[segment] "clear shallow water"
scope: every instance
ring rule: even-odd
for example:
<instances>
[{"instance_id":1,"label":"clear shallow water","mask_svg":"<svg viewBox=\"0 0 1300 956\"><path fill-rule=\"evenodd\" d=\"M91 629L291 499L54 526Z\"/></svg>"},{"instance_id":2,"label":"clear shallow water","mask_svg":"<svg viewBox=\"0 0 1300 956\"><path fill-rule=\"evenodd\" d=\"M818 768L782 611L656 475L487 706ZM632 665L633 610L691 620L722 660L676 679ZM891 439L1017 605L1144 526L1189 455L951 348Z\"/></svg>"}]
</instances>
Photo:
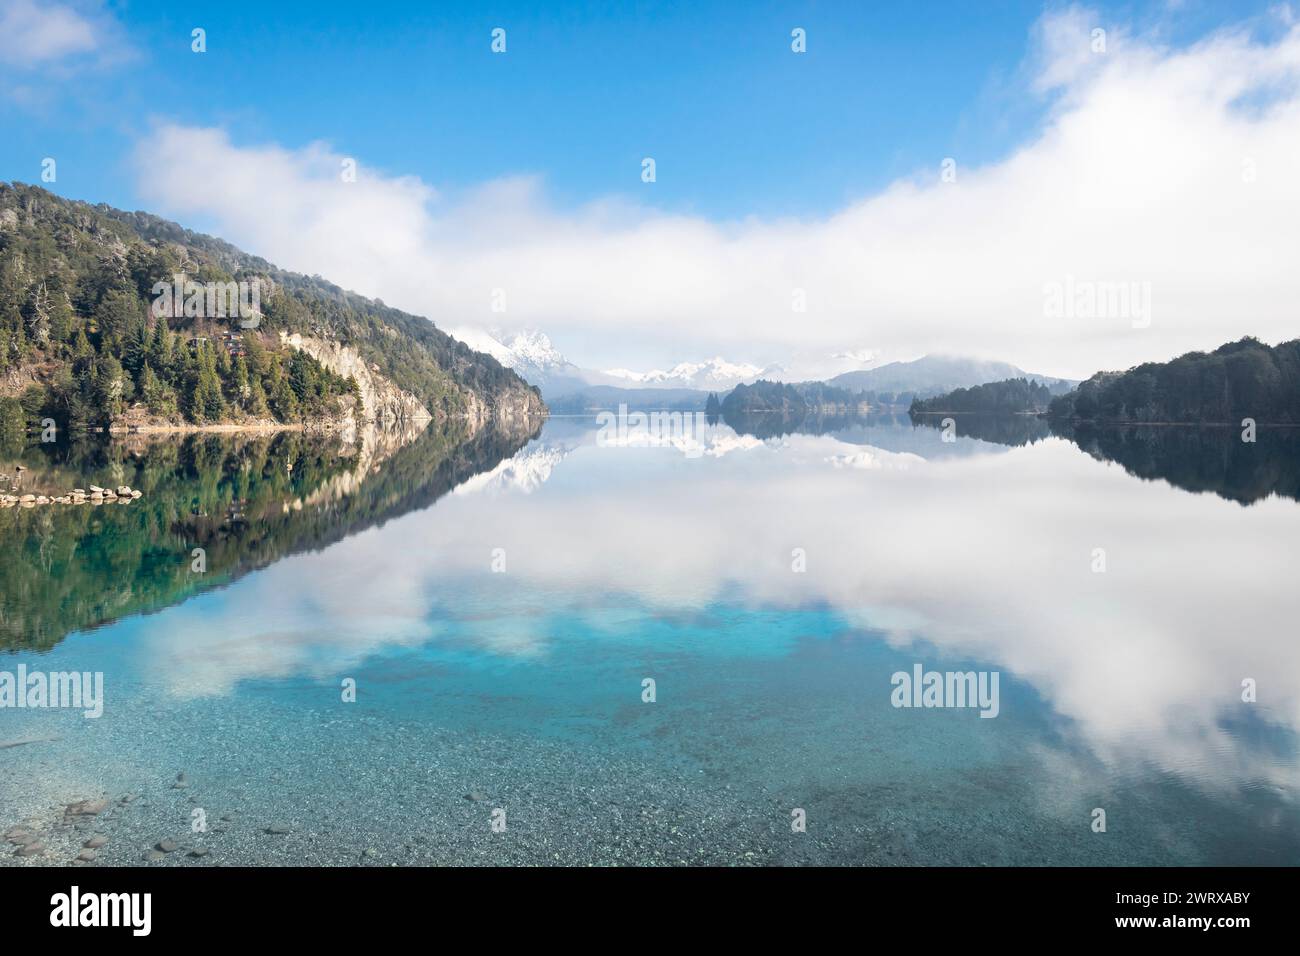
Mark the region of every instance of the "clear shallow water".
<instances>
[{"instance_id":1,"label":"clear shallow water","mask_svg":"<svg viewBox=\"0 0 1300 956\"><path fill-rule=\"evenodd\" d=\"M1291 583L1300 533L1300 504L1284 496L1259 497L1251 505L1144 479L1063 439L1036 434L1013 446L891 422L761 440L717 424L693 447L601 447L593 421L554 419L519 452L425 474L398 456L350 483L321 463L317 479L291 496L314 533L289 526L273 554L242 546L261 524L229 529L241 556L223 571L228 586L160 597L115 622L53 638L75 614L45 611L38 652L14 633L0 669L104 671L107 701L98 721L63 711L0 710L0 741L39 740L0 750L0 827L27 821L45 835L48 852L16 863L68 863L86 835L61 819L71 800L110 796L114 807L84 826L111 837L98 862L135 863L162 837L211 851L200 860L173 852L155 866L244 862L409 863L1297 864L1300 860L1296 725L1300 717L1299 597ZM927 669L1000 672L1000 715L985 720L974 710L893 708L890 675L919 663ZM158 555L130 571L135 578L187 561L194 527L159 519ZM6 534L61 535L31 511L4 515ZM102 513L99 537L125 532L132 506ZM1257 679L1259 700L1242 703L1242 679ZM791 832L792 809L807 811L807 833ZM189 832L195 808L207 814L208 833ZM1106 809L1107 832L1089 829L1095 807ZM343 679L357 681L357 702L340 700ZM1093 573L1094 548L1106 549L1106 573ZM656 702L641 701L644 678L656 680ZM505 809L506 832L491 831L495 809ZM803 549L807 571L792 571L792 550ZM6 620L23 596L6 593Z\"/></svg>"}]
</instances>

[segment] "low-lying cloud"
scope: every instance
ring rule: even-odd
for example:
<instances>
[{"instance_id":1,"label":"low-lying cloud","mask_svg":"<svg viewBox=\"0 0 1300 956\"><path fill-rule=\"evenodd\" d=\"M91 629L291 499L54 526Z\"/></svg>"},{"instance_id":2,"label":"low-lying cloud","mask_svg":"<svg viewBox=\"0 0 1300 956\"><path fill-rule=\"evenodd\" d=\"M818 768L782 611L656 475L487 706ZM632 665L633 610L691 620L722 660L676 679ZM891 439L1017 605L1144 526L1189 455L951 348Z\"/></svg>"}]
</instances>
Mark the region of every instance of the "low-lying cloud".
<instances>
[{"instance_id":1,"label":"low-lying cloud","mask_svg":"<svg viewBox=\"0 0 1300 956\"><path fill-rule=\"evenodd\" d=\"M764 365L810 349L829 355L864 348L887 358L943 351L1004 359L1035 371L1076 376L1217 345L1250 333L1272 342L1300 335L1300 231L1300 29L1286 16L1217 33L1187 48L1173 48L1107 23L1104 52L1096 51L1095 16L1072 9L1044 17L1032 36L1025 96L1052 96L1052 107L1036 136L999 162L968 169L957 155L954 182L941 177L941 162L835 213L818 218L719 222L656 210L653 183L633 194L566 209L549 202L542 179L524 175L448 196L419 178L381 173L360 156L354 183L342 176L349 154L320 142L301 148L235 144L224 130L164 123L155 127L137 153L140 195L161 212L210 224L222 236L285 267L314 274L430 318L444 328L539 327L580 365L595 360L639 367L647 350L687 358L716 354ZM1056 312L1046 307L1047 289L1099 287L1104 282L1151 290L1146 322L1095 307Z\"/></svg>"}]
</instances>

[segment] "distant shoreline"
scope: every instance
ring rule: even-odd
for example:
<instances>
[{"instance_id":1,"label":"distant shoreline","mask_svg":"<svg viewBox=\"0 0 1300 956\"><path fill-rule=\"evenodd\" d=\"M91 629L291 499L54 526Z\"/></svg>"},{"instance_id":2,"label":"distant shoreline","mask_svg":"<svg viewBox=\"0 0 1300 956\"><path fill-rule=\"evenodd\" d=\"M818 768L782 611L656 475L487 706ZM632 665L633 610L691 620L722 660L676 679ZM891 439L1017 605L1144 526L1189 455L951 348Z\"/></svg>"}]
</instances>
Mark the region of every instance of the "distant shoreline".
<instances>
[{"instance_id":1,"label":"distant shoreline","mask_svg":"<svg viewBox=\"0 0 1300 956\"><path fill-rule=\"evenodd\" d=\"M913 417L963 416L967 417L1004 418L1026 417L1037 418L1052 424L1084 425L1114 427L1208 427L1241 428L1240 422L1216 422L1143 421L1066 418L1052 418L1043 413L1026 412L970 411L926 411L910 413ZM1300 423L1279 423L1255 422L1258 428L1300 428Z\"/></svg>"}]
</instances>

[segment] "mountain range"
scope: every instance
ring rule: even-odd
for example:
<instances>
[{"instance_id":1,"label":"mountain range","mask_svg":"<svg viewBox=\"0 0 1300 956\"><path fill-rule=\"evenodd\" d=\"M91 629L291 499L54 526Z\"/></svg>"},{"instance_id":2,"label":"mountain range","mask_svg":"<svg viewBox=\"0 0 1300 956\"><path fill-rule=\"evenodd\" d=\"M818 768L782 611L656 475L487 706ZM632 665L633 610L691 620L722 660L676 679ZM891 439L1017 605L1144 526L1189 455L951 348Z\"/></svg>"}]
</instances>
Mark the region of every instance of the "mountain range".
<instances>
[{"instance_id":1,"label":"mountain range","mask_svg":"<svg viewBox=\"0 0 1300 956\"><path fill-rule=\"evenodd\" d=\"M531 330L511 334L470 332L458 333L473 346L489 354L539 388L551 406L569 412L614 407L621 402L667 407L701 407L709 392L721 394L762 381L808 385L816 382L792 375L780 364L761 366L718 356L700 361L682 361L667 369L637 371L621 368L602 370L582 368L565 357L543 332ZM853 393L867 392L878 401L906 406L916 397L940 396L953 390L1012 379L1024 379L1049 388L1054 396L1077 384L1070 380L1026 372L1006 362L954 356L928 355L915 360L895 362L838 374L826 379L824 384ZM862 361L870 361L871 353L862 352Z\"/></svg>"},{"instance_id":2,"label":"mountain range","mask_svg":"<svg viewBox=\"0 0 1300 956\"><path fill-rule=\"evenodd\" d=\"M698 361L683 361L666 370L654 369L642 372L621 368L605 370L583 368L570 361L556 348L545 333L535 330L525 330L508 334L495 330L486 333L465 329L456 333L471 346L492 356L539 389L548 401L592 389L648 389L710 391L728 391L737 385L780 374L780 366L762 367L740 362L731 362L720 356Z\"/></svg>"},{"instance_id":3,"label":"mountain range","mask_svg":"<svg viewBox=\"0 0 1300 956\"><path fill-rule=\"evenodd\" d=\"M954 356L928 355L912 361L888 363L874 368L840 374L828 380L829 385L857 391L892 392L896 393L911 392L920 397L943 394L959 388L966 388L1012 379L1023 379L1046 386L1058 395L1078 383L1069 380L1027 372L1009 363Z\"/></svg>"}]
</instances>

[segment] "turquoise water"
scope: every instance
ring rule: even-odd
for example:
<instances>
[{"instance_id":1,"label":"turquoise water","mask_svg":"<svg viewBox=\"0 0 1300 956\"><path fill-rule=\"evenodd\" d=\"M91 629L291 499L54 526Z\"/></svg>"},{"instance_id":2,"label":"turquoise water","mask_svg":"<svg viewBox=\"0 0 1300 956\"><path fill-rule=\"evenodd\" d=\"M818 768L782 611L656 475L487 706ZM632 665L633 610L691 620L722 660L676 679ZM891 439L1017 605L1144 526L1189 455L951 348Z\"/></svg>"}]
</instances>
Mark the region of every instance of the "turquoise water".
<instances>
[{"instance_id":1,"label":"turquoise water","mask_svg":"<svg viewBox=\"0 0 1300 956\"><path fill-rule=\"evenodd\" d=\"M519 451L373 492L385 471L406 473L399 458L329 497L293 490L331 529L223 568L220 587L193 586L91 627L65 608L43 611L39 644L14 631L0 669L103 671L106 701L99 720L66 710L0 710L0 742L30 741L0 750L0 829L21 823L42 833L47 851L8 863L68 864L91 829L110 837L94 863L143 864L151 845L170 836L183 846L148 865L252 863L773 864L1300 864L1296 723L1300 718L1300 595L1291 583L1300 533L1300 503L1274 494L1248 504L1135 476L1059 437L1010 446L898 422L759 440L718 424L696 435L698 444L608 445L590 420L554 419ZM997 718L966 708L894 708L890 676L918 664L935 671L999 672ZM150 563L187 562L193 531L169 517ZM48 552L63 532L32 510L4 514L3 533L40 535ZM111 806L93 819L65 820L66 804L103 796ZM132 506L103 512L97 535L126 534ZM370 483L366 520L343 521ZM1242 680L1256 680L1257 700L1242 701ZM1105 810L1106 832L1092 830L1095 808ZM258 529L229 525L237 544ZM356 702L343 701L344 681L356 681ZM6 620L24 596L6 593Z\"/></svg>"}]
</instances>

